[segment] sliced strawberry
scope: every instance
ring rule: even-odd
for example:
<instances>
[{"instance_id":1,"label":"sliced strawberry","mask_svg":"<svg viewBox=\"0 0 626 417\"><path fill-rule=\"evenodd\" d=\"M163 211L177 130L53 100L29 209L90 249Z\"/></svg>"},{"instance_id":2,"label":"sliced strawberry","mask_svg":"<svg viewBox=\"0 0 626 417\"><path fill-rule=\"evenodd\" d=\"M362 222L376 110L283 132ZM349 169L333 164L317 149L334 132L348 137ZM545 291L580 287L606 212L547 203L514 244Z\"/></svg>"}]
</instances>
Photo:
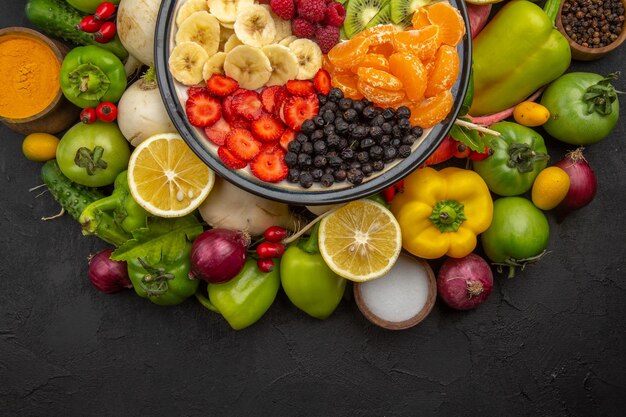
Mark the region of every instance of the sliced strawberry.
<instances>
[{"instance_id":1,"label":"sliced strawberry","mask_svg":"<svg viewBox=\"0 0 626 417\"><path fill-rule=\"evenodd\" d=\"M279 142L283 150L288 151L288 146L291 141L295 140L296 136L296 132L288 128L287 128L280 137Z\"/></svg>"},{"instance_id":2,"label":"sliced strawberry","mask_svg":"<svg viewBox=\"0 0 626 417\"><path fill-rule=\"evenodd\" d=\"M266 114L251 123L251 130L254 137L263 142L273 142L279 139L286 128L283 123L273 116Z\"/></svg>"},{"instance_id":3,"label":"sliced strawberry","mask_svg":"<svg viewBox=\"0 0 626 417\"><path fill-rule=\"evenodd\" d=\"M241 169L247 167L247 162L242 160L238 158L228 149L224 146L220 146L217 153L222 162L228 167L232 169Z\"/></svg>"},{"instance_id":4,"label":"sliced strawberry","mask_svg":"<svg viewBox=\"0 0 626 417\"><path fill-rule=\"evenodd\" d=\"M224 145L226 138L227 134L231 132L231 125L222 118L216 122L216 123L209 127L204 128L205 133L210 141L215 144L219 146Z\"/></svg>"},{"instance_id":5,"label":"sliced strawberry","mask_svg":"<svg viewBox=\"0 0 626 417\"><path fill-rule=\"evenodd\" d=\"M234 129L226 136L226 147L238 158L245 161L250 161L258 154L261 149L261 144L256 140L254 138L248 130L240 129Z\"/></svg>"},{"instance_id":6,"label":"sliced strawberry","mask_svg":"<svg viewBox=\"0 0 626 417\"><path fill-rule=\"evenodd\" d=\"M200 92L188 98L186 105L186 112L189 122L196 127L206 127L211 125L218 121L221 117L221 104L219 100L209 95L208 91Z\"/></svg>"},{"instance_id":7,"label":"sliced strawberry","mask_svg":"<svg viewBox=\"0 0 626 417\"><path fill-rule=\"evenodd\" d=\"M223 97L227 96L236 91L240 87L237 81L227 76L219 74L213 74L206 82L209 93L216 96Z\"/></svg>"},{"instance_id":8,"label":"sliced strawberry","mask_svg":"<svg viewBox=\"0 0 626 417\"><path fill-rule=\"evenodd\" d=\"M318 114L319 106L319 102L317 98L314 94L304 97L293 96L287 99L284 103L282 109L281 116L287 126L293 130L299 131L303 122L308 119L311 119Z\"/></svg>"},{"instance_id":9,"label":"sliced strawberry","mask_svg":"<svg viewBox=\"0 0 626 417\"><path fill-rule=\"evenodd\" d=\"M286 86L287 90L292 94L298 96L306 96L315 93L314 86L312 82L307 80L288 80Z\"/></svg>"},{"instance_id":10,"label":"sliced strawberry","mask_svg":"<svg viewBox=\"0 0 626 417\"><path fill-rule=\"evenodd\" d=\"M258 178L266 182L277 182L286 178L288 173L288 168L284 160L284 151L279 147L267 147L258 154L250 163L250 167L253 174Z\"/></svg>"},{"instance_id":11,"label":"sliced strawberry","mask_svg":"<svg viewBox=\"0 0 626 417\"><path fill-rule=\"evenodd\" d=\"M319 93L326 95L330 92L331 88L331 77L329 73L324 69L320 69L316 74L313 79L313 83L316 91Z\"/></svg>"},{"instance_id":12,"label":"sliced strawberry","mask_svg":"<svg viewBox=\"0 0 626 417\"><path fill-rule=\"evenodd\" d=\"M187 91L188 97L191 97L199 93L206 92L207 92L207 89L204 87L190 87Z\"/></svg>"},{"instance_id":13,"label":"sliced strawberry","mask_svg":"<svg viewBox=\"0 0 626 417\"><path fill-rule=\"evenodd\" d=\"M257 92L251 90L234 95L232 101L232 105L236 114L243 117L248 120L255 120L263 113L261 98Z\"/></svg>"},{"instance_id":14,"label":"sliced strawberry","mask_svg":"<svg viewBox=\"0 0 626 417\"><path fill-rule=\"evenodd\" d=\"M250 130L250 122L238 116L233 119L230 123L231 127L234 128Z\"/></svg>"},{"instance_id":15,"label":"sliced strawberry","mask_svg":"<svg viewBox=\"0 0 626 417\"><path fill-rule=\"evenodd\" d=\"M282 107L284 103L287 98L291 97L290 93L287 91L285 87L281 87L281 89L276 92L275 99L274 114L278 117L280 117L280 112Z\"/></svg>"},{"instance_id":16,"label":"sliced strawberry","mask_svg":"<svg viewBox=\"0 0 626 417\"><path fill-rule=\"evenodd\" d=\"M275 108L276 100L275 102L277 92L284 87L278 86L272 86L264 89L261 93L261 98L264 110L269 113L273 113Z\"/></svg>"}]
</instances>

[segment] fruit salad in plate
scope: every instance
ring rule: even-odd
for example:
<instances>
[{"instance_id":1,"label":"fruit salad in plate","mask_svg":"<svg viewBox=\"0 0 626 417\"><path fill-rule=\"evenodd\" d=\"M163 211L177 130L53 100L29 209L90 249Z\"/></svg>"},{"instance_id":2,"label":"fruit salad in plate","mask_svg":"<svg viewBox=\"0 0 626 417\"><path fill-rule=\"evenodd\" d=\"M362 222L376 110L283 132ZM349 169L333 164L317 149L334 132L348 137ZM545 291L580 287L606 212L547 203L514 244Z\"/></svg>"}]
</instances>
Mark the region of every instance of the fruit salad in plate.
<instances>
[{"instance_id":1,"label":"fruit salad in plate","mask_svg":"<svg viewBox=\"0 0 626 417\"><path fill-rule=\"evenodd\" d=\"M282 182L304 188L325 189L334 185L352 187L373 178L412 153L433 126L442 121L452 109L454 99L451 90L460 71L460 62L456 47L466 32L461 14L447 2L428 4L424 1L351 0L347 1L319 0L187 0L178 4L173 48L169 56L169 69L174 79L187 89L184 98L187 120L202 134L208 147L224 165L233 170L246 170L262 181L273 183Z\"/></svg>"}]
</instances>

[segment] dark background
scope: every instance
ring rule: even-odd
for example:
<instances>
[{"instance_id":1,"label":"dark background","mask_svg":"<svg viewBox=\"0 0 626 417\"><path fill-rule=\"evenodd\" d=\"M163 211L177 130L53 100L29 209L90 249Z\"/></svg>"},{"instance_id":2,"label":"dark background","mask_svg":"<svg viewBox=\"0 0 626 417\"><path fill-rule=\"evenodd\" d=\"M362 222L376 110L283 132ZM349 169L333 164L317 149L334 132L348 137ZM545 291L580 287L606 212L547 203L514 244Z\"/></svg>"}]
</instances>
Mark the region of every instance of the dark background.
<instances>
[{"instance_id":1,"label":"dark background","mask_svg":"<svg viewBox=\"0 0 626 417\"><path fill-rule=\"evenodd\" d=\"M425 415L456 416L622 416L626 407L626 300L625 268L626 264L626 196L624 182L626 124L623 119L608 139L589 148L586 154L599 179L599 191L596 200L558 226L551 215L550 253L538 265L530 267L511 281L499 275L492 295L485 304L473 312L453 312L438 302L430 316L418 326L402 332L383 331L364 319L352 301L344 301L329 320L318 321L293 308L282 292L263 320L246 330L235 333L221 318L191 300L175 308L159 307L128 292L113 296L103 295L90 286L87 276L87 256L106 246L95 238L82 237L77 223L68 216L44 223L39 218L57 213L59 208L49 194L28 191L39 184L40 165L26 160L21 153L22 136L0 127L0 416L145 416L160 415L191 416L402 416ZM603 73L625 69L626 48L624 44L618 52L593 63L574 63L571 69ZM2 1L0 27L30 24L24 19L22 0ZM548 139L552 161L558 161L571 146ZM620 80L617 87L626 91L626 81Z\"/></svg>"}]
</instances>

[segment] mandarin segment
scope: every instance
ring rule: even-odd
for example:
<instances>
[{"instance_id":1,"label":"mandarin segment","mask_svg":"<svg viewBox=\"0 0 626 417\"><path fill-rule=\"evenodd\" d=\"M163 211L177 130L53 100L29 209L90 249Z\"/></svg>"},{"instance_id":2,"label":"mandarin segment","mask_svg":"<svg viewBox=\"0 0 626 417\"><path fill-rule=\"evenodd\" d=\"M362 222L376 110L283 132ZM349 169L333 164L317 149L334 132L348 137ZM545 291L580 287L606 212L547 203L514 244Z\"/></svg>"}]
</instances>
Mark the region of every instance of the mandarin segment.
<instances>
[{"instance_id":1,"label":"mandarin segment","mask_svg":"<svg viewBox=\"0 0 626 417\"><path fill-rule=\"evenodd\" d=\"M362 93L364 97L376 104L381 105L387 106L398 102L405 98L405 94L404 90L396 91L392 91L374 87L359 79L357 86L358 90Z\"/></svg>"},{"instance_id":2,"label":"mandarin segment","mask_svg":"<svg viewBox=\"0 0 626 417\"><path fill-rule=\"evenodd\" d=\"M328 57L330 61L335 67L344 68L350 68L360 62L366 55L371 42L368 38L354 38L345 42L341 42L334 46L328 53Z\"/></svg>"},{"instance_id":3,"label":"mandarin segment","mask_svg":"<svg viewBox=\"0 0 626 417\"><path fill-rule=\"evenodd\" d=\"M368 53L362 61L356 66L352 67L351 71L356 74L359 68L364 67L369 67L385 71L389 71L389 63L387 58L385 55Z\"/></svg>"},{"instance_id":4,"label":"mandarin segment","mask_svg":"<svg viewBox=\"0 0 626 417\"><path fill-rule=\"evenodd\" d=\"M416 55L421 61L429 60L433 58L441 44L440 37L440 28L435 25L429 25L419 29L399 32L394 35L394 44L397 52L410 52Z\"/></svg>"},{"instance_id":5,"label":"mandarin segment","mask_svg":"<svg viewBox=\"0 0 626 417\"><path fill-rule=\"evenodd\" d=\"M424 9L428 19L433 25L439 25L441 33L440 33L441 43L453 46L458 45L465 34L465 24L459 11L448 3L444 2L439 2L426 7Z\"/></svg>"},{"instance_id":6,"label":"mandarin segment","mask_svg":"<svg viewBox=\"0 0 626 417\"><path fill-rule=\"evenodd\" d=\"M453 105L453 98L452 93L448 90L446 90L433 97L427 98L419 102L413 102L413 104L409 106L411 113L410 120L412 124L424 128L428 128L432 127L443 120L449 113Z\"/></svg>"},{"instance_id":7,"label":"mandarin segment","mask_svg":"<svg viewBox=\"0 0 626 417\"><path fill-rule=\"evenodd\" d=\"M395 33L399 32L399 28L392 24L387 24L381 25L374 26L363 31L356 35L354 38L368 38L371 42L370 46L375 46L385 44L391 44L393 41L393 37Z\"/></svg>"},{"instance_id":8,"label":"mandarin segment","mask_svg":"<svg viewBox=\"0 0 626 417\"><path fill-rule=\"evenodd\" d=\"M385 43L383 44L372 46L370 47L368 53L371 54L379 54L388 57L395 51L394 46L393 44L389 43Z\"/></svg>"},{"instance_id":9,"label":"mandarin segment","mask_svg":"<svg viewBox=\"0 0 626 417\"><path fill-rule=\"evenodd\" d=\"M432 70L429 74L427 86L425 92L425 97L432 97L445 90L451 89L457 79L460 69L460 60L456 48L448 45L442 45L437 52Z\"/></svg>"},{"instance_id":10,"label":"mandarin segment","mask_svg":"<svg viewBox=\"0 0 626 417\"><path fill-rule=\"evenodd\" d=\"M392 74L399 78L404 85L407 97L413 101L417 101L423 99L427 84L427 73L425 68L421 61L412 54L405 52L400 52L391 55L389 59L390 70Z\"/></svg>"},{"instance_id":11,"label":"mandarin segment","mask_svg":"<svg viewBox=\"0 0 626 417\"><path fill-rule=\"evenodd\" d=\"M431 24L430 19L429 21L428 16L423 8L419 8L413 15L411 21L412 27L416 29L422 28Z\"/></svg>"},{"instance_id":12,"label":"mandarin segment","mask_svg":"<svg viewBox=\"0 0 626 417\"><path fill-rule=\"evenodd\" d=\"M358 90L357 83L358 80L356 75L347 75L342 74L338 75L333 75L331 78L331 83L333 87L340 89L343 93L345 97L355 100L363 98L363 94Z\"/></svg>"},{"instance_id":13,"label":"mandarin segment","mask_svg":"<svg viewBox=\"0 0 626 417\"><path fill-rule=\"evenodd\" d=\"M369 67L360 67L357 73L360 81L362 81L372 86L386 90L397 91L402 90L404 86L400 79L388 72Z\"/></svg>"}]
</instances>

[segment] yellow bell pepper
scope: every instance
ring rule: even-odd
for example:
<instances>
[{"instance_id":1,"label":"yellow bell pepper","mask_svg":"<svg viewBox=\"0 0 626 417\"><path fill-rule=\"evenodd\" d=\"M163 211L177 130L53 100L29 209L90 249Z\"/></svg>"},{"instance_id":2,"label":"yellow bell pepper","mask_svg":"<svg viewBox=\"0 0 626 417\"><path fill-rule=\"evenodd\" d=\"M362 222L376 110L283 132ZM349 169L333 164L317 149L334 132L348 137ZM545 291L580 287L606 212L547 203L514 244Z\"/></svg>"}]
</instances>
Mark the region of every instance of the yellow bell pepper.
<instances>
[{"instance_id":1,"label":"yellow bell pepper","mask_svg":"<svg viewBox=\"0 0 626 417\"><path fill-rule=\"evenodd\" d=\"M391 209L400 224L404 249L416 256L427 259L435 259L446 255L456 258L467 256L476 248L477 236L490 226L493 214L493 202L488 188L483 179L474 171L451 167L438 171L429 167L416 170L404 179L404 193L397 195L391 203Z\"/></svg>"}]
</instances>

